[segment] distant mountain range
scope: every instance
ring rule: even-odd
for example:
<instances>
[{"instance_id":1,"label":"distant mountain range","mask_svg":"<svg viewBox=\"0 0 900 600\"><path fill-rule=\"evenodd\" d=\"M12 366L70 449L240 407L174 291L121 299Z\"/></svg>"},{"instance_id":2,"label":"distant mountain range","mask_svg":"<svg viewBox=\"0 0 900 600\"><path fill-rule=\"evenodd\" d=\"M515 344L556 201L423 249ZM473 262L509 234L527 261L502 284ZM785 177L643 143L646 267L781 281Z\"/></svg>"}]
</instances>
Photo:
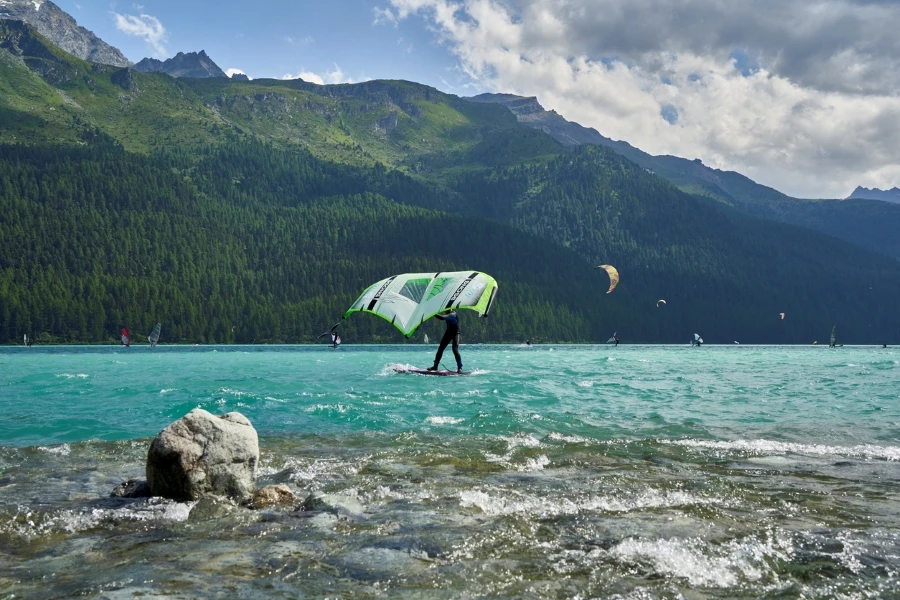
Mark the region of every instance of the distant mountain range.
<instances>
[{"instance_id":1,"label":"distant mountain range","mask_svg":"<svg viewBox=\"0 0 900 600\"><path fill-rule=\"evenodd\" d=\"M180 52L173 57L164 61L150 58L145 58L133 66L135 70L147 73L165 73L177 78L200 78L227 77L226 73L202 50L198 52L185 53Z\"/></svg>"},{"instance_id":2,"label":"distant mountain range","mask_svg":"<svg viewBox=\"0 0 900 600\"><path fill-rule=\"evenodd\" d=\"M847 199L865 199L876 200L893 203L900 204L900 188L896 187L889 190L883 190L876 188L871 189L859 186L854 191Z\"/></svg>"},{"instance_id":3,"label":"distant mountain range","mask_svg":"<svg viewBox=\"0 0 900 600\"><path fill-rule=\"evenodd\" d=\"M32 25L38 32L60 48L79 58L101 64L122 67L130 66L131 62L117 49L103 41L90 31L78 25L75 19L48 0L0 0L0 19L20 20Z\"/></svg>"},{"instance_id":4,"label":"distant mountain range","mask_svg":"<svg viewBox=\"0 0 900 600\"><path fill-rule=\"evenodd\" d=\"M609 147L642 167L649 173L665 178L686 193L708 197L732 206L748 214L780 222L809 228L900 259L900 206L888 206L876 200L898 203L890 191L851 195L852 201L830 200L806 200L794 198L756 182L739 173L709 168L698 159L690 160L669 155L653 156L623 141L613 141L595 130L567 120L554 111L546 111L534 97L524 97L507 94L483 94L466 99L472 102L498 104L507 107L522 124L544 132L568 147L590 144Z\"/></svg>"}]
</instances>

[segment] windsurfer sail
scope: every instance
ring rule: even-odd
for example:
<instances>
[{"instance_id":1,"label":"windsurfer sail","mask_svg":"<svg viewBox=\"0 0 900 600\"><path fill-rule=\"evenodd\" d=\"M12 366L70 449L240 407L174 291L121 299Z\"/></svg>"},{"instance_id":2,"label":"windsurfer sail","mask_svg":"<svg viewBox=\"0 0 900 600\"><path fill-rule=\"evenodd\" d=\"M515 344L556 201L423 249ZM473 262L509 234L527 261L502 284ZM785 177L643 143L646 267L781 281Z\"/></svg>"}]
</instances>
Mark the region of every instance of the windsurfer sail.
<instances>
[{"instance_id":1,"label":"windsurfer sail","mask_svg":"<svg viewBox=\"0 0 900 600\"><path fill-rule=\"evenodd\" d=\"M829 342L829 347L832 348L836 347L840 347L843 345L837 343L836 332L836 325L834 325L832 330Z\"/></svg>"},{"instance_id":2,"label":"windsurfer sail","mask_svg":"<svg viewBox=\"0 0 900 600\"><path fill-rule=\"evenodd\" d=\"M407 337L411 337L422 323L437 314L452 309L464 309L473 310L483 317L487 316L495 298L498 287L497 282L489 275L475 271L412 273L396 275L377 282L368 287L343 315L344 320L355 312L366 312L374 314L390 322Z\"/></svg>"},{"instance_id":3,"label":"windsurfer sail","mask_svg":"<svg viewBox=\"0 0 900 600\"><path fill-rule=\"evenodd\" d=\"M120 335L121 344L126 347L129 347L131 343L130 335L127 329L123 327L121 330L121 337Z\"/></svg>"},{"instance_id":4,"label":"windsurfer sail","mask_svg":"<svg viewBox=\"0 0 900 600\"><path fill-rule=\"evenodd\" d=\"M160 337L161 329L161 323L157 323L155 327L150 335L148 339L152 348L157 346Z\"/></svg>"},{"instance_id":5,"label":"windsurfer sail","mask_svg":"<svg viewBox=\"0 0 900 600\"><path fill-rule=\"evenodd\" d=\"M424 334L423 344L427 344L429 343L429 339L427 335L428 334Z\"/></svg>"}]
</instances>

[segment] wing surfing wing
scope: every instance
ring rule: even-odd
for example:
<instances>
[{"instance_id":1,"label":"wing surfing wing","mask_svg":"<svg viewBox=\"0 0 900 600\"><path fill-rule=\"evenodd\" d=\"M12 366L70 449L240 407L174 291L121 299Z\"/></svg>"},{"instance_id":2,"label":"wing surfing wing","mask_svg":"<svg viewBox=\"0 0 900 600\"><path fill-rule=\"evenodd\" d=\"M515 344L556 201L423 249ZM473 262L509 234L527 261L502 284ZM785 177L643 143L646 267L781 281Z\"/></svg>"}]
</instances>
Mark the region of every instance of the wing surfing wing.
<instances>
[{"instance_id":1,"label":"wing surfing wing","mask_svg":"<svg viewBox=\"0 0 900 600\"><path fill-rule=\"evenodd\" d=\"M344 320L355 312L366 312L374 314L390 322L409 338L423 322L438 313L450 309L468 309L476 312L483 317L487 316L495 298L498 287L496 280L487 274L474 271L415 273L396 275L377 282L366 289L344 314Z\"/></svg>"}]
</instances>

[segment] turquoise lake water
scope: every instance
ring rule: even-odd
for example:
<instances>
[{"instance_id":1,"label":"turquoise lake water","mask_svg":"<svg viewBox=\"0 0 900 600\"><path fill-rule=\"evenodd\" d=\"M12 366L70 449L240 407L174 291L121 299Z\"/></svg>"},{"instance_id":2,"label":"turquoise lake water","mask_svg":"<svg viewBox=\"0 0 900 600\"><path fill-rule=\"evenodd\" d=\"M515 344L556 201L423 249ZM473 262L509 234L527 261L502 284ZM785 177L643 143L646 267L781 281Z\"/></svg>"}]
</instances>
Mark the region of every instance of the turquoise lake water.
<instances>
[{"instance_id":1,"label":"turquoise lake water","mask_svg":"<svg viewBox=\"0 0 900 600\"><path fill-rule=\"evenodd\" d=\"M0 597L294 597L773 598L896 597L900 579L900 350L867 347L639 346L462 346L468 377L428 377L394 373L394 367L429 365L435 346L304 346L0 348ZM301 499L315 489L355 497L366 509L363 517L326 521L293 509L226 510L156 499L109 499L109 491L124 479L142 477L148 443L161 429L197 406L218 414L237 410L249 418L260 435L259 485L286 483Z\"/></svg>"}]
</instances>

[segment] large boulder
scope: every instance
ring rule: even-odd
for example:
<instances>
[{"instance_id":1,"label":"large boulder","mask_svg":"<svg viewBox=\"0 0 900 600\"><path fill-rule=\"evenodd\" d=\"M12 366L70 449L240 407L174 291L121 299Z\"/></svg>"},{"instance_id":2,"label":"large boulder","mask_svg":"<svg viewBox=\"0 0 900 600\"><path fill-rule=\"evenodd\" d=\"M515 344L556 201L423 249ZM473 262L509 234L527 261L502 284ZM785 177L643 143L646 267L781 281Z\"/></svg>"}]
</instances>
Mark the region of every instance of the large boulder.
<instances>
[{"instance_id":1,"label":"large boulder","mask_svg":"<svg viewBox=\"0 0 900 600\"><path fill-rule=\"evenodd\" d=\"M224 496L241 503L249 501L253 495L256 468L259 458L258 436L248 419L236 411L218 417L198 408L166 427L152 442L147 458L146 474L152 495L180 501L193 501L209 496Z\"/></svg>"}]
</instances>

